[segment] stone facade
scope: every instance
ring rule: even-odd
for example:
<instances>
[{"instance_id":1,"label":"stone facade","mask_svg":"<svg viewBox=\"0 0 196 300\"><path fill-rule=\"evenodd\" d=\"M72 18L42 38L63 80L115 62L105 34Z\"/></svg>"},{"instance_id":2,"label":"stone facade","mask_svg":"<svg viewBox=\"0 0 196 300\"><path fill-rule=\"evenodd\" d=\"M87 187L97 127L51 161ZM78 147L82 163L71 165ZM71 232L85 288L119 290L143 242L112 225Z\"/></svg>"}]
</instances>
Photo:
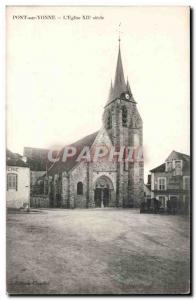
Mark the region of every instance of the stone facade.
<instances>
[{"instance_id":1,"label":"stone facade","mask_svg":"<svg viewBox=\"0 0 196 300\"><path fill-rule=\"evenodd\" d=\"M96 161L93 160L87 161L61 163L60 160L48 171L49 179L49 196L50 206L57 207L75 208L78 207L82 208L95 207L138 207L143 200L144 194L144 167L143 160L134 159L130 162L125 161L125 150L128 147L141 148L143 144L143 124L130 88L129 82L125 83L121 57L120 46L119 49L114 85L110 89L108 100L104 109L102 120L103 120L103 126L98 132L87 137L72 145L79 146L88 146L92 156L100 146L120 153L118 149L123 149L123 160L114 159L110 161L107 155L101 157Z\"/></svg>"}]
</instances>

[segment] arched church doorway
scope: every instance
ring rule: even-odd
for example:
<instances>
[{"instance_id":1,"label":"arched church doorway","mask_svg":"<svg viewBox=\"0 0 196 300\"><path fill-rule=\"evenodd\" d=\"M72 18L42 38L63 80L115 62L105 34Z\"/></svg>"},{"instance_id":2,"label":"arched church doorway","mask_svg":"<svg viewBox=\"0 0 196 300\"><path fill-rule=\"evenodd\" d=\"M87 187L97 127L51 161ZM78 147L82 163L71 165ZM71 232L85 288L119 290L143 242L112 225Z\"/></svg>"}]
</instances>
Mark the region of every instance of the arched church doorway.
<instances>
[{"instance_id":1,"label":"arched church doorway","mask_svg":"<svg viewBox=\"0 0 196 300\"><path fill-rule=\"evenodd\" d=\"M95 207L109 207L110 205L111 197L111 193L113 189L113 185L111 181L108 177L104 176L100 176L96 181L94 191L94 197Z\"/></svg>"}]
</instances>

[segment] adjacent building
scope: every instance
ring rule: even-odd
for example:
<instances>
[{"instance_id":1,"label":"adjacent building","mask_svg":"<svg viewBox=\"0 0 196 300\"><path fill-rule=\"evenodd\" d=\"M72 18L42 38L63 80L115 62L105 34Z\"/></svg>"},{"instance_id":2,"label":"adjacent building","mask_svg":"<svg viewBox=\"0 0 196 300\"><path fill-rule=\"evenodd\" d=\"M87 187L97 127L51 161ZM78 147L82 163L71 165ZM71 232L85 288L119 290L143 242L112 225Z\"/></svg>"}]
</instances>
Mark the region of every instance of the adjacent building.
<instances>
[{"instance_id":1,"label":"adjacent building","mask_svg":"<svg viewBox=\"0 0 196 300\"><path fill-rule=\"evenodd\" d=\"M25 158L26 156L26 162L28 165L30 169L31 183L31 187L30 192L31 190L31 195L39 195L43 194L45 190L44 183L44 179L47 173L47 170L51 167L53 163L48 159L48 155L49 149L38 148L32 147L24 147L23 154ZM53 151L53 155L57 155L58 151Z\"/></svg>"},{"instance_id":2,"label":"adjacent building","mask_svg":"<svg viewBox=\"0 0 196 300\"><path fill-rule=\"evenodd\" d=\"M22 208L26 209L30 207L30 170L27 164L26 163L26 158L20 155L7 150L6 165L7 185L6 200L6 204L7 208L11 208L18 209Z\"/></svg>"},{"instance_id":3,"label":"adjacent building","mask_svg":"<svg viewBox=\"0 0 196 300\"><path fill-rule=\"evenodd\" d=\"M165 162L157 167L150 170L151 174L151 181L150 185L151 189L151 198L155 198L161 202L161 207L166 210L169 206L175 207L178 210L188 210L190 206L190 156L176 151L172 151L168 158L165 161Z\"/></svg>"}]
</instances>

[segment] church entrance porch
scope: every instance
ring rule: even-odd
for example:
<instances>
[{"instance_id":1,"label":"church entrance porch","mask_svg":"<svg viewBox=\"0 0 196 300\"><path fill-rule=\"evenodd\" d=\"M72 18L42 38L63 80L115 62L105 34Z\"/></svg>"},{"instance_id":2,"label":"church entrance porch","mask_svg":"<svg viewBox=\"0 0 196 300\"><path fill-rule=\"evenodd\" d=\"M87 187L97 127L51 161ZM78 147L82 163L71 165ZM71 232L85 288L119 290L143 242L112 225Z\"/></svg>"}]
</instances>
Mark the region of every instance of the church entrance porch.
<instances>
[{"instance_id":1,"label":"church entrance porch","mask_svg":"<svg viewBox=\"0 0 196 300\"><path fill-rule=\"evenodd\" d=\"M113 190L113 185L111 181L108 177L104 176L102 176L98 178L95 185L94 193L94 197L95 207L107 207L112 206L111 203L111 194Z\"/></svg>"}]
</instances>

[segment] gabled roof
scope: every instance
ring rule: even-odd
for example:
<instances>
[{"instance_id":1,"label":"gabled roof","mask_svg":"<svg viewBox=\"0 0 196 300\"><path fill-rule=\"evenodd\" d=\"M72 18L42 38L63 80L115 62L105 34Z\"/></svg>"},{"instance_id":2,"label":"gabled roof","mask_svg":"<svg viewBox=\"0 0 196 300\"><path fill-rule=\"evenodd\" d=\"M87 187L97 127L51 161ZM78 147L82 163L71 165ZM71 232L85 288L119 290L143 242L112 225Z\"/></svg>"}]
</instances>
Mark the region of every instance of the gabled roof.
<instances>
[{"instance_id":1,"label":"gabled roof","mask_svg":"<svg viewBox=\"0 0 196 300\"><path fill-rule=\"evenodd\" d=\"M76 160L81 150L85 147L91 147L98 133L98 131L85 137L81 139L70 145L68 146L76 147L77 151L75 155L74 156L69 158L65 161L62 161L65 147L63 147L59 153L58 158L59 158L58 162L55 162L48 170L48 175L52 175L60 173L71 170L78 162Z\"/></svg>"},{"instance_id":2,"label":"gabled roof","mask_svg":"<svg viewBox=\"0 0 196 300\"><path fill-rule=\"evenodd\" d=\"M190 171L190 156L186 154L173 150L170 154L169 157L165 160L168 161L175 159L178 160L182 160L183 162L183 171Z\"/></svg>"},{"instance_id":3,"label":"gabled roof","mask_svg":"<svg viewBox=\"0 0 196 300\"><path fill-rule=\"evenodd\" d=\"M166 162L170 160L170 159L173 160L171 159L182 160L183 162L183 171L188 170L190 170L190 156L189 156L186 154L175 151L172 151L171 153L166 160ZM154 168L149 172L165 172L165 163L162 164L158 166L159 167Z\"/></svg>"},{"instance_id":4,"label":"gabled roof","mask_svg":"<svg viewBox=\"0 0 196 300\"><path fill-rule=\"evenodd\" d=\"M190 161L190 156L186 154L173 150L170 154L166 160L167 161L174 158L174 156L176 160L177 159L181 160Z\"/></svg>"},{"instance_id":5,"label":"gabled roof","mask_svg":"<svg viewBox=\"0 0 196 300\"><path fill-rule=\"evenodd\" d=\"M162 164L155 168L150 170L150 172L165 172L165 163Z\"/></svg>"}]
</instances>

